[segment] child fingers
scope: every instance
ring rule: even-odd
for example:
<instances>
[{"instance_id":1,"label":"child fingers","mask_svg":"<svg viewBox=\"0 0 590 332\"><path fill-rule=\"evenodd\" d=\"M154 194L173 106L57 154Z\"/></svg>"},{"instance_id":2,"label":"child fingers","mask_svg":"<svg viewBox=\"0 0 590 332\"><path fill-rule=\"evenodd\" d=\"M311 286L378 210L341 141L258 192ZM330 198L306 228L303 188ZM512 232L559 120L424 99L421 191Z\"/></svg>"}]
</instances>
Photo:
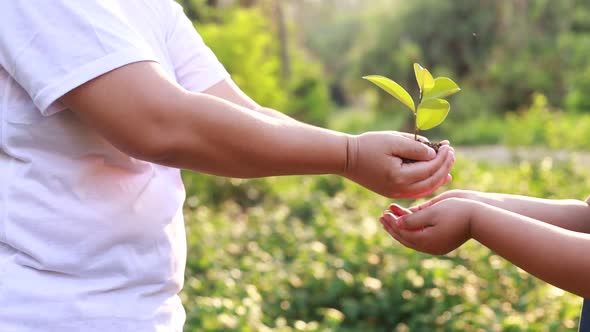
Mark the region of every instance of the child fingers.
<instances>
[{"instance_id":1,"label":"child fingers","mask_svg":"<svg viewBox=\"0 0 590 332\"><path fill-rule=\"evenodd\" d=\"M382 217L382 222L388 233L396 240L403 245L410 248L415 248L415 245L409 241L404 238L400 233L400 231L392 220L393 219Z\"/></svg>"},{"instance_id":2,"label":"child fingers","mask_svg":"<svg viewBox=\"0 0 590 332\"><path fill-rule=\"evenodd\" d=\"M395 203L393 203L389 205L389 211L394 214L394 215L399 217L405 215L413 213L409 210Z\"/></svg>"},{"instance_id":3,"label":"child fingers","mask_svg":"<svg viewBox=\"0 0 590 332\"><path fill-rule=\"evenodd\" d=\"M407 230L411 231L422 230L428 227L432 226L431 220L431 216L430 210L425 210L414 214L408 215L398 218L396 226L403 230Z\"/></svg>"}]
</instances>

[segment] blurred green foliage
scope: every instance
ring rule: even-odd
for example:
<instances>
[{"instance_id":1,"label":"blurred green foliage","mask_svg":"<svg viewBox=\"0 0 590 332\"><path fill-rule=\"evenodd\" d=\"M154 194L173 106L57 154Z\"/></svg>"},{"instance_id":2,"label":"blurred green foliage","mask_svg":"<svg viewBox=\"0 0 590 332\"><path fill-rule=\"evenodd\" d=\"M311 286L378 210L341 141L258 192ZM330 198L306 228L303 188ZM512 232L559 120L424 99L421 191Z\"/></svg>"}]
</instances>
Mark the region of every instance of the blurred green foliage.
<instances>
[{"instance_id":1,"label":"blurred green foliage","mask_svg":"<svg viewBox=\"0 0 590 332\"><path fill-rule=\"evenodd\" d=\"M495 144L581 150L590 150L590 3L583 0L446 1L430 0L399 1L385 0L245 0L239 1L179 0L203 37L243 90L262 105L274 107L301 120L351 133L373 130L412 130L411 117L405 112L383 112L401 106L360 78L364 75L381 73L409 87L415 86L411 63L418 62L432 69L433 75L452 77L463 89L453 100L447 122L427 134L459 144ZM245 181L185 173L187 234L189 241L186 283L181 295L188 313L186 331L566 331L575 329L581 300L535 279L473 241L444 258L428 256L403 248L381 231L377 218L390 202L338 177L283 177ZM510 164L490 164L459 154L451 187L556 198L584 198L590 186L590 175L574 160L562 163L548 157L532 163L515 156ZM285 5L287 38L281 37L275 5Z\"/></svg>"},{"instance_id":2,"label":"blurred green foliage","mask_svg":"<svg viewBox=\"0 0 590 332\"><path fill-rule=\"evenodd\" d=\"M309 60L305 53L285 40L286 46L289 50L289 58L281 59L277 28L260 7L242 8L236 7L220 12L212 20L211 15L201 23L196 23L196 28L229 72L238 86L253 99L262 105L282 111L302 121L318 125L324 125L332 109L328 86L323 73L323 68L320 63ZM289 61L290 74L286 75L282 71L282 61ZM208 8L205 6L188 6L198 13L200 8Z\"/></svg>"},{"instance_id":3,"label":"blurred green foliage","mask_svg":"<svg viewBox=\"0 0 590 332\"><path fill-rule=\"evenodd\" d=\"M508 112L504 118L493 117L484 114L461 123L455 122L443 129L441 136L451 138L455 144L466 145L491 144L501 144L513 147L522 146L535 146L563 150L590 150L590 113L572 113L553 108L549 105L546 96L536 93L532 97L531 105L514 112Z\"/></svg>"},{"instance_id":4,"label":"blurred green foliage","mask_svg":"<svg viewBox=\"0 0 590 332\"><path fill-rule=\"evenodd\" d=\"M278 57L278 46L273 40L272 30L268 21L256 9L241 9L231 11L225 14L224 24L213 23L197 25L198 30L207 44L214 52L232 76L233 80L253 99L262 104L279 109L285 109L288 93L281 81L280 72L280 63Z\"/></svg>"},{"instance_id":5,"label":"blurred green foliage","mask_svg":"<svg viewBox=\"0 0 590 332\"><path fill-rule=\"evenodd\" d=\"M579 150L586 151L590 150L590 114L586 113L568 112L552 107L545 96L540 94L533 94L529 105L525 105L519 110L507 113L501 117L483 113L461 121L457 121L452 111L444 125L433 130L431 140L450 139L454 145L505 145L511 147L525 146L538 147L561 150ZM359 133L369 130L384 130L404 128L407 117L396 112L369 112L353 108L333 114L328 123L333 129L351 133ZM408 127L405 131L412 131Z\"/></svg>"},{"instance_id":6,"label":"blurred green foliage","mask_svg":"<svg viewBox=\"0 0 590 332\"><path fill-rule=\"evenodd\" d=\"M560 107L566 106L584 111L588 101L579 89L588 76L585 70L590 67L588 55L590 51L590 32L587 21L590 17L590 2L570 0L556 2L547 0L507 1L484 0L480 1L461 0L455 1L418 0L410 2L386 2L382 5L369 8L364 16L354 15L338 15L342 19L348 19L352 23L339 23L345 27L357 23L359 29L345 49L337 49L332 53L321 47L317 51L327 63L331 58L348 59L342 67L350 74L342 76L341 84L348 87L352 94L361 90L357 77L369 74L381 74L409 84L412 80L411 63L418 62L430 69L435 76L448 75L457 81L464 91L472 89L479 98L478 107L464 107L461 100L472 97L463 93L458 96L456 111L467 117L474 112L478 113L483 111L501 113L516 109L529 99L532 93L539 92L547 96L551 103ZM392 106L380 100L379 108ZM309 46L314 48L317 43L310 42ZM323 26L320 20L316 28ZM475 106L467 100L468 106Z\"/></svg>"},{"instance_id":7,"label":"blurred green foliage","mask_svg":"<svg viewBox=\"0 0 590 332\"><path fill-rule=\"evenodd\" d=\"M401 107L384 93L377 92L360 77L369 74L385 75L410 88L412 94L417 95L411 64L418 61L432 70L434 76L451 76L462 88L462 92L453 98L452 110L443 127L431 133L459 143L473 144L514 142L501 127L506 113L526 113L536 93L544 95L552 107L547 109L551 113L585 114L590 108L590 30L590 3L579 0L550 1L546 0L508 1L483 0L479 1L462 0L454 1L420 0L409 2L377 0L372 2L327 0L320 2L308 0L281 2L287 13L287 39L280 38L275 10L276 0L234 1L234 6L211 6L221 1L180 0L205 39L231 73L237 84L259 103L276 108L306 122L321 125L327 124L333 110L332 102L340 106L363 108L367 117L373 117L369 111ZM385 129L412 131L411 116L395 116L394 125ZM561 120L558 131L568 130L568 136L580 134L570 132L568 122L575 121L573 116L557 114L553 118ZM557 142L546 135L537 145L553 141L550 146L568 146L569 140ZM290 76L282 72L283 61L288 61ZM285 44L289 54L286 59L280 55ZM239 3L249 3L247 8L240 8ZM576 149L584 143L572 143ZM467 130L453 130L467 126Z\"/></svg>"},{"instance_id":8,"label":"blurred green foliage","mask_svg":"<svg viewBox=\"0 0 590 332\"><path fill-rule=\"evenodd\" d=\"M539 281L475 242L471 242L447 256L428 256L402 247L382 230L377 218L390 202L338 177L289 177L262 179L253 181L220 179L187 173L188 202L186 208L189 255L183 298L188 314L186 331L534 331L569 331L577 325L581 300ZM532 195L542 197L584 199L590 186L590 174L569 162L559 164L548 157L537 163L521 161L508 165L493 165L469 160L459 154L451 187Z\"/></svg>"}]
</instances>

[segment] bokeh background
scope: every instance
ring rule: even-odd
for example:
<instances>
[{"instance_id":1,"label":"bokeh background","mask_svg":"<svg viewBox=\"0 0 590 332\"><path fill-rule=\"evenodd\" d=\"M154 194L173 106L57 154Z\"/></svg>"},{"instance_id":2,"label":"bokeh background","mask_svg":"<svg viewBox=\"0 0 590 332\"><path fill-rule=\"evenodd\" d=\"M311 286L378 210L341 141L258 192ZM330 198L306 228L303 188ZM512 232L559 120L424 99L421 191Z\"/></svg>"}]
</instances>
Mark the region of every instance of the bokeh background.
<instances>
[{"instance_id":1,"label":"bokeh background","mask_svg":"<svg viewBox=\"0 0 590 332\"><path fill-rule=\"evenodd\" d=\"M179 0L198 30L244 91L261 104L281 110L302 121L350 133L374 130L412 130L412 114L388 95L360 77L377 73L393 79L417 93L411 64L418 61L436 76L451 76L463 90L449 99L453 108L442 126L423 133L432 140L450 139L458 154L452 182L443 189L459 188L557 198L585 199L590 191L590 112L590 2L585 0L411 0ZM288 177L248 180L228 179L186 172L184 176L188 194L185 210L189 245L185 287L182 296L187 312L187 331L576 331L582 299L541 282L474 241L446 256L429 256L401 247L382 230L378 218L390 201L337 176ZM406 206L420 201L400 201Z\"/></svg>"}]
</instances>

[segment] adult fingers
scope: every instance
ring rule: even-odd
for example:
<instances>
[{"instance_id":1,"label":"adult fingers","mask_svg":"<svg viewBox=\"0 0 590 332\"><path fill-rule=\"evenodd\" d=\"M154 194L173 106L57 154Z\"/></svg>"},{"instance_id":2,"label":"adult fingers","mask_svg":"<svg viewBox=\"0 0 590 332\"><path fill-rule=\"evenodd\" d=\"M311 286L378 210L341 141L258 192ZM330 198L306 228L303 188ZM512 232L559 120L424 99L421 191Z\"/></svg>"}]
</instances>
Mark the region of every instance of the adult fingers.
<instances>
[{"instance_id":1,"label":"adult fingers","mask_svg":"<svg viewBox=\"0 0 590 332\"><path fill-rule=\"evenodd\" d=\"M402 132L395 132L402 135L403 136L412 139L413 141L415 137L414 134L410 133ZM417 140L423 142L430 142L428 138L424 136L421 135L417 135Z\"/></svg>"},{"instance_id":2,"label":"adult fingers","mask_svg":"<svg viewBox=\"0 0 590 332\"><path fill-rule=\"evenodd\" d=\"M451 181L452 181L452 178L449 173L446 178L441 184L430 188L428 188L424 191L419 192L409 195L408 195L403 198L410 199L417 199L429 196L440 187L445 185ZM415 207L411 207L407 209L411 212L415 212L418 211ZM422 207L426 209L427 206ZM435 204L433 203L428 206Z\"/></svg>"},{"instance_id":3,"label":"adult fingers","mask_svg":"<svg viewBox=\"0 0 590 332\"><path fill-rule=\"evenodd\" d=\"M421 193L431 193L449 180L448 174L454 162L454 156L451 151L447 157L444 163L435 171L433 175L421 181L415 183L408 186L407 191L414 194Z\"/></svg>"},{"instance_id":4,"label":"adult fingers","mask_svg":"<svg viewBox=\"0 0 590 332\"><path fill-rule=\"evenodd\" d=\"M402 164L402 167L400 171L400 177L402 177L406 183L413 183L421 181L430 177L434 175L436 171L442 168L448 157L451 152L450 147L444 146L440 148L436 158L429 161L424 162L408 163Z\"/></svg>"},{"instance_id":5,"label":"adult fingers","mask_svg":"<svg viewBox=\"0 0 590 332\"><path fill-rule=\"evenodd\" d=\"M410 138L403 136L398 136L396 143L391 149L391 154L399 158L411 159L418 161L426 161L434 159L436 157L436 153L433 149L422 143Z\"/></svg>"},{"instance_id":6,"label":"adult fingers","mask_svg":"<svg viewBox=\"0 0 590 332\"><path fill-rule=\"evenodd\" d=\"M408 186L406 192L395 195L389 198L398 199L418 199L426 197L431 195L440 187L446 184L452 180L449 173L447 177L438 182L431 186L427 187L424 189L422 184L416 184ZM413 213L421 210L416 207L411 207L406 209ZM419 190L413 190L413 188L418 188L420 186ZM428 207L429 206L422 206L421 209Z\"/></svg>"}]
</instances>

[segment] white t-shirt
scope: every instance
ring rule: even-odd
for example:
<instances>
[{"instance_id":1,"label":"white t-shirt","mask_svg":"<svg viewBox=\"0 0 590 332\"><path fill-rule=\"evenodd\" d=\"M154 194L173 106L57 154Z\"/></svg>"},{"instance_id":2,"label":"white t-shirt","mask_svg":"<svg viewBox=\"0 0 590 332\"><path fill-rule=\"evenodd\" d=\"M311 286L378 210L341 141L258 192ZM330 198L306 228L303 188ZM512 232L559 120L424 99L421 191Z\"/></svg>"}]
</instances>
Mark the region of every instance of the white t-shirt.
<instances>
[{"instance_id":1,"label":"white t-shirt","mask_svg":"<svg viewBox=\"0 0 590 332\"><path fill-rule=\"evenodd\" d=\"M0 4L0 332L43 331L126 332L181 331L185 316L178 294L182 287L186 255L186 246L182 210L185 193L179 170L134 159L120 152L90 128L84 125L57 101L64 93L106 72L136 61L155 61L161 64L171 78L188 90L201 92L229 75L206 46L178 4L171 0L2 0ZM131 122L128 130L135 130Z\"/></svg>"}]
</instances>

